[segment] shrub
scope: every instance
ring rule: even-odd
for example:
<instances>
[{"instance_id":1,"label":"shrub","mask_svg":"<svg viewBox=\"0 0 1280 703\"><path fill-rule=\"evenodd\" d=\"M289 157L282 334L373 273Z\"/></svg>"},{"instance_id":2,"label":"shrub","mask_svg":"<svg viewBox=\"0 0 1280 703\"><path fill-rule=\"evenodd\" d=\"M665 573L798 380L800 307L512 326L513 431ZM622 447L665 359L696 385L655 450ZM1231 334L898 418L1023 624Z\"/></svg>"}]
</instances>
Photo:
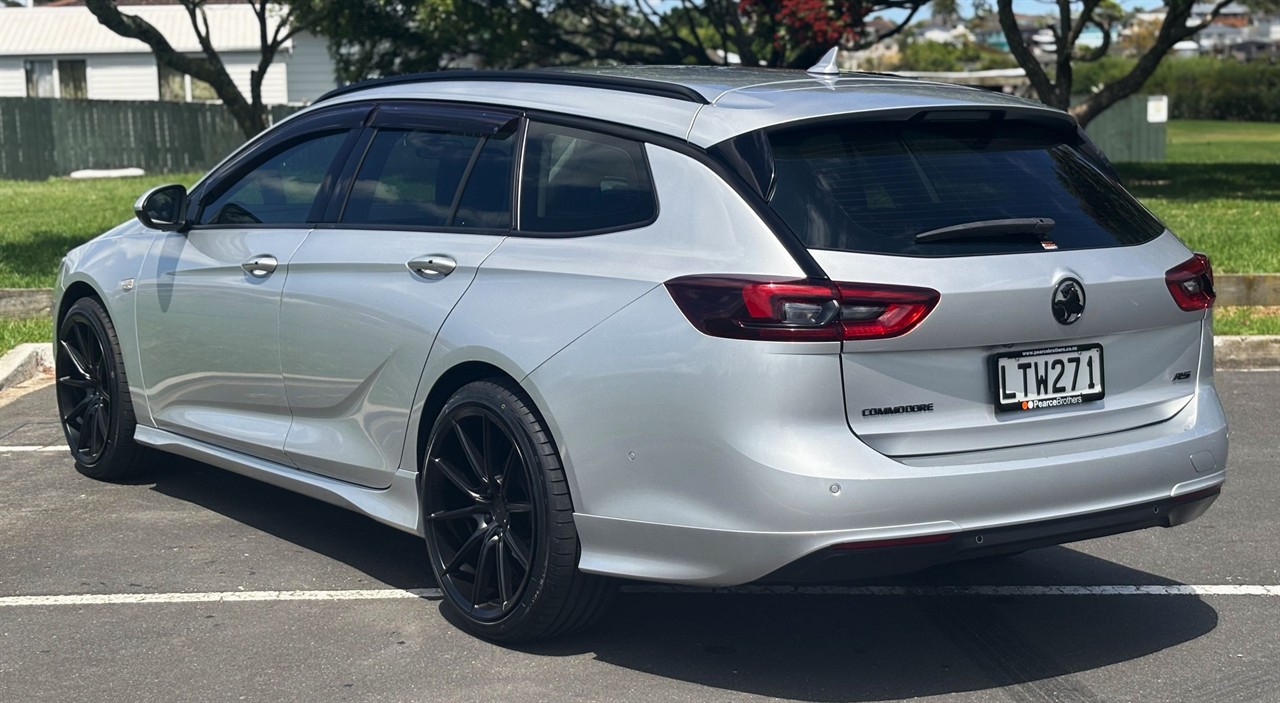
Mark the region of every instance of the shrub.
<instances>
[{"instance_id":1,"label":"shrub","mask_svg":"<svg viewBox=\"0 0 1280 703\"><path fill-rule=\"evenodd\" d=\"M1164 61L1142 89L1143 93L1169 95L1171 118L1271 122L1280 122L1280 66L1260 61L1243 63L1230 59L1195 58L1170 58ZM1135 60L1121 57L1106 57L1099 62L1078 64L1075 68L1075 84L1079 93L1122 76L1133 66Z\"/></svg>"}]
</instances>

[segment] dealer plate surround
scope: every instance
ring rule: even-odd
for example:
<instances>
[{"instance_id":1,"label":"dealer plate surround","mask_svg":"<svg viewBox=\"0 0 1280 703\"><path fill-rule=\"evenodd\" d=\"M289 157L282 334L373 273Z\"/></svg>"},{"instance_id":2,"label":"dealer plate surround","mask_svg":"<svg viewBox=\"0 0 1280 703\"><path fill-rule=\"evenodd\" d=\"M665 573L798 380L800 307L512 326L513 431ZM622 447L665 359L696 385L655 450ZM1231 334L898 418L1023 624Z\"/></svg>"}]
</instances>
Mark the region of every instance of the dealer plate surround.
<instances>
[{"instance_id":1,"label":"dealer plate surround","mask_svg":"<svg viewBox=\"0 0 1280 703\"><path fill-rule=\"evenodd\" d=\"M998 411L1021 411L1070 406L1103 398L1105 394L1104 379L1103 349L1100 343L1062 346L996 354L991 359L992 384L995 392L995 406Z\"/></svg>"}]
</instances>

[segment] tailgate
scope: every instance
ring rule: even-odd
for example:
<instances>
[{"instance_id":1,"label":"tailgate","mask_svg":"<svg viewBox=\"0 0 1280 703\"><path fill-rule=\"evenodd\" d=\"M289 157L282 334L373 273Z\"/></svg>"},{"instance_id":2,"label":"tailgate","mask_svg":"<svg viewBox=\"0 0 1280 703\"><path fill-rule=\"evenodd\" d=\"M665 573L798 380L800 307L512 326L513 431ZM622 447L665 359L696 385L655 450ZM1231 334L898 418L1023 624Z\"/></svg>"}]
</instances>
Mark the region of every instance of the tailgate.
<instances>
[{"instance_id":1,"label":"tailgate","mask_svg":"<svg viewBox=\"0 0 1280 703\"><path fill-rule=\"evenodd\" d=\"M1195 392L1205 312L1185 312L1176 305L1165 283L1165 271L1187 259L1187 249L1169 234L1137 247L976 257L925 259L815 250L815 257L833 279L932 287L942 295L936 308L916 329L901 338L844 342L842 370L850 428L872 447L891 457L972 451L1063 440L1118 431L1167 420L1185 406ZM1012 405L1015 409L998 409L1001 382L996 356L1041 351L1018 358L1029 368L1026 389L1034 396L1040 391L1066 390L1064 401ZM1072 324L1060 324L1051 310L1057 284L1068 278L1077 280L1084 293L1084 310ZM1024 379L1009 378L1015 367L1005 366L1005 396L1022 392ZM1097 362L1096 393L1087 387L1088 362ZM1053 369L1046 360L1055 356L1078 360ZM1076 393L1068 379L1077 366Z\"/></svg>"}]
</instances>

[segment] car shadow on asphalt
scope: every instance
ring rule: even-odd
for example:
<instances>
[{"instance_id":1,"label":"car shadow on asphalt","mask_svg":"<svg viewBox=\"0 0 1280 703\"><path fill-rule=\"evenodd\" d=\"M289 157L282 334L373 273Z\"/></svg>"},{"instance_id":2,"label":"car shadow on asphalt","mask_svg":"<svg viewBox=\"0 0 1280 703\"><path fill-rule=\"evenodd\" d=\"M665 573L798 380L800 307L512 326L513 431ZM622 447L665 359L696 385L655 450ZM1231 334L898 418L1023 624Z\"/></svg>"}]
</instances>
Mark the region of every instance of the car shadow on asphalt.
<instances>
[{"instance_id":1,"label":"car shadow on asphalt","mask_svg":"<svg viewBox=\"0 0 1280 703\"><path fill-rule=\"evenodd\" d=\"M1100 700L1076 674L1144 657L1201 637L1215 629L1219 617L1213 608L1195 596L998 596L686 593L622 592L610 616L595 629L560 640L521 647L527 653L551 656L591 654L599 661L663 677L741 693L809 701L878 701L1015 687L1014 700ZM997 562L949 565L906 577L876 580L874 584L911 586L1173 584L1167 580L1059 546Z\"/></svg>"},{"instance_id":2,"label":"car shadow on asphalt","mask_svg":"<svg viewBox=\"0 0 1280 703\"><path fill-rule=\"evenodd\" d=\"M731 692L810 701L877 701L1015 687L1017 700L1096 700L1077 674L1136 659L1200 638L1217 627L1218 613L1198 597L1158 595L1019 595L1005 596L794 594L646 592L633 585L620 592L609 614L593 629L554 640L511 648L534 657L591 656L601 662L652 675ZM394 588L417 588L434 586L419 539L349 511L196 462L183 460L152 476L155 491L199 506L348 565ZM905 577L875 580L875 585L934 586L999 585L1173 585L1177 582L1063 547L1051 547L1004 559L948 565Z\"/></svg>"},{"instance_id":3,"label":"car shadow on asphalt","mask_svg":"<svg viewBox=\"0 0 1280 703\"><path fill-rule=\"evenodd\" d=\"M172 457L164 468L155 470L138 481L152 484L152 489L167 496L200 506L258 530L348 565L389 586L403 589L433 587L435 583L427 563L425 547L419 537L384 525L348 510L189 459Z\"/></svg>"}]
</instances>

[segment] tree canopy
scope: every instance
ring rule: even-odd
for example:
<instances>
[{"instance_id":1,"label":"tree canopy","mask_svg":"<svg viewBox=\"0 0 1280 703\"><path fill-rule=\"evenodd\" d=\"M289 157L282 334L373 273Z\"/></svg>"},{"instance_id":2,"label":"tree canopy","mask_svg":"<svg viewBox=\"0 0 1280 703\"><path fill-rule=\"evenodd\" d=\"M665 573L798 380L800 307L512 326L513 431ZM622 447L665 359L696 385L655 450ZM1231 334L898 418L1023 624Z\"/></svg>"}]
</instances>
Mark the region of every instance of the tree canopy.
<instances>
[{"instance_id":1,"label":"tree canopy","mask_svg":"<svg viewBox=\"0 0 1280 703\"><path fill-rule=\"evenodd\" d=\"M1139 90L1177 43L1192 37L1210 24L1232 0L1215 0L1204 14L1193 17L1192 12L1197 0L1165 0L1165 17L1154 27L1148 27L1148 37L1130 47L1137 55L1137 60L1128 72L1108 82L1072 106L1072 95L1082 92L1075 82L1075 67L1080 63L1098 61L1108 54L1115 31L1125 14L1113 0L1056 0L1056 18L1048 27L1054 37L1054 54L1047 68L1032 49L1030 40L1019 24L1013 8L1013 0L996 0L999 21L1014 58L1025 71L1032 86L1043 103L1071 112L1083 126L1112 105ZM1100 30L1102 39L1099 46L1086 48L1080 44L1081 35L1090 27ZM1276 7L1276 0L1250 0L1250 7L1256 10Z\"/></svg>"},{"instance_id":2,"label":"tree canopy","mask_svg":"<svg viewBox=\"0 0 1280 703\"><path fill-rule=\"evenodd\" d=\"M929 0L622 0L311 0L296 0L292 3L297 23L328 39L342 79L349 80L399 73L457 67L514 68L547 65L591 65L615 63L720 64L736 59L745 65L804 67L813 63L834 44L848 49L861 48L899 32ZM871 13L892 8L906 10L904 20L878 34L867 30L866 19Z\"/></svg>"}]
</instances>

